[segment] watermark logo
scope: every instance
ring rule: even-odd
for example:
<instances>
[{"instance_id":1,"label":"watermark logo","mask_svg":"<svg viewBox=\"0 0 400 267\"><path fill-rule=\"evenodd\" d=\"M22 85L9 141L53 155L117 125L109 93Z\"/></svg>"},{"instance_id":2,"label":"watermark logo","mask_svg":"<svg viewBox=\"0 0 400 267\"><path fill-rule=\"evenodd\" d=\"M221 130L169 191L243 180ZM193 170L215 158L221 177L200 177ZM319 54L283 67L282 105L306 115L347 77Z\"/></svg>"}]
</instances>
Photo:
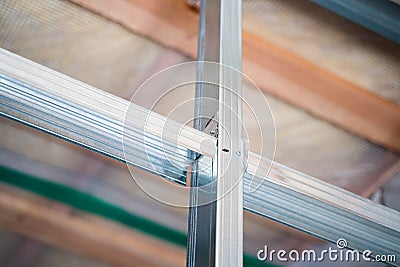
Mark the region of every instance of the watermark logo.
<instances>
[{"instance_id":1,"label":"watermark logo","mask_svg":"<svg viewBox=\"0 0 400 267\"><path fill-rule=\"evenodd\" d=\"M213 62L194 61L175 65L162 70L146 80L135 91L126 110L120 112L124 119L122 140L123 157L134 181L149 196L165 204L180 207L187 207L194 204L188 201L191 189L191 179L196 175L196 190L206 192L214 192L218 181L213 177L224 177L231 165L239 157L243 157L243 165L247 167L247 146L253 152L270 159L270 162L264 162L257 158L252 161L252 168L259 176L254 175L242 189L252 193L259 188L265 180L258 177L266 178L275 155L275 122L268 102L263 93L249 77L234 68ZM234 142L230 135L231 121L237 121L243 132L239 134L245 144L243 148L234 148ZM245 167L231 178L231 186L223 187L223 192L217 196L222 198L242 182ZM225 169L216 174L216 150L225 155ZM210 197L198 199L195 205L201 206L216 200L217 194ZM222 92L231 99L232 105L221 102L216 97ZM199 135L192 130L196 125L204 129L205 136L199 139ZM151 177L138 171L137 166L165 179ZM227 126L219 120L221 106L229 115L224 115ZM207 89L208 94L200 94L196 97L196 90L201 86ZM219 136L224 136L224 148L221 141L217 142ZM237 86L244 87L242 94L238 93ZM240 102L241 109L232 110ZM203 75L198 75L199 68L204 70ZM250 140L248 146L246 140Z\"/></svg>"},{"instance_id":2,"label":"watermark logo","mask_svg":"<svg viewBox=\"0 0 400 267\"><path fill-rule=\"evenodd\" d=\"M340 249L346 248L348 244L347 245L347 241L343 238L339 238L336 243L337 247Z\"/></svg>"},{"instance_id":3,"label":"watermark logo","mask_svg":"<svg viewBox=\"0 0 400 267\"><path fill-rule=\"evenodd\" d=\"M368 262L372 261L377 262L396 262L396 255L392 254L382 255L374 255L371 250L365 250L361 252L357 250L353 250L347 249L348 245L347 240L343 238L339 238L336 242L337 249L330 247L321 251L318 251L311 249L300 251L294 249L289 251L283 249L279 250L269 250L268 246L266 245L256 253L258 260L263 261L297 262L318 262L329 261L334 262L338 261L345 262L357 262L364 261Z\"/></svg>"}]
</instances>

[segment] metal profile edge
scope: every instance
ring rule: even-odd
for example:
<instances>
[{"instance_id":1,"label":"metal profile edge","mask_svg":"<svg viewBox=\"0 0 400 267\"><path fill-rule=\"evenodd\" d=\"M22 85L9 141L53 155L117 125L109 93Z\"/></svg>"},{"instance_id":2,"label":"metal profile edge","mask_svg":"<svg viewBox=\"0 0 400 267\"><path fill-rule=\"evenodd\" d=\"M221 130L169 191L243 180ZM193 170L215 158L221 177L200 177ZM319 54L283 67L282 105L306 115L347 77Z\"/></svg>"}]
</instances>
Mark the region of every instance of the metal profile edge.
<instances>
[{"instance_id":1,"label":"metal profile edge","mask_svg":"<svg viewBox=\"0 0 400 267\"><path fill-rule=\"evenodd\" d=\"M240 72L242 68L242 0L220 0L220 38L219 36L220 53L219 63L220 63L219 79L218 138L217 162L218 166L217 191L216 226L216 239L215 266L220 267L228 266L237 267L243 266L243 190L242 178L244 174L245 164L245 158L243 130L242 103L242 73Z\"/></svg>"},{"instance_id":2,"label":"metal profile edge","mask_svg":"<svg viewBox=\"0 0 400 267\"><path fill-rule=\"evenodd\" d=\"M116 123L118 131L122 131L124 127L128 127L131 122L135 128L139 129L143 128L148 132L164 140L189 149L211 158L215 157L215 152L216 138L164 117L154 112L145 109L128 101L85 84L71 78L55 71L47 68L0 48L0 73L39 89L55 98L72 103L79 107L84 107L94 112L98 115L106 116ZM138 121L130 122L124 122L126 112L131 112ZM179 133L177 141L175 133Z\"/></svg>"},{"instance_id":3,"label":"metal profile edge","mask_svg":"<svg viewBox=\"0 0 400 267\"><path fill-rule=\"evenodd\" d=\"M368 250L372 251L372 256L381 255L396 255L397 262L388 263L396 266L400 266L400 212L378 204L354 194L348 191L297 171L283 165L269 160L250 152L249 157L247 172L244 178L244 209L274 220L333 243L340 239L345 239L348 244L348 248L360 251ZM250 192L250 184L255 179L260 179L262 184L257 190Z\"/></svg>"},{"instance_id":4,"label":"metal profile edge","mask_svg":"<svg viewBox=\"0 0 400 267\"><path fill-rule=\"evenodd\" d=\"M275 162L271 165L271 161L249 151L247 172L243 180L244 190L244 209L285 224L334 243L339 238L345 238L348 242L349 248L360 250L368 249L372 251L373 255L389 253L396 255L397 261L393 265L400 266L400 213L396 211L370 201L345 190L294 170ZM27 69L39 76L44 72L47 81L55 75L59 83L69 83L84 91L88 88L92 88L86 93L101 96L105 102L112 101L126 101L105 93L58 73L2 50L0 54L0 74L7 74L18 80L21 85L33 86L38 85L24 79ZM67 136L53 132L46 123L33 124L30 120L31 113L11 115L5 106L13 103L7 103L3 83L0 87L1 91L1 115L39 129L122 161L124 160L119 151L107 146L102 147L100 143L93 142L93 136L88 135L77 138L73 135ZM118 121L119 111L111 109L100 114L106 121L113 122ZM88 108L102 110L104 102L95 102L89 107L85 106L85 102L78 102L75 107ZM263 184L253 192L247 190L252 179L263 179ZM11 68L4 58L5 53L9 58L16 58L19 63L19 69ZM191 142L202 142L203 133L191 128L187 130L199 139ZM45 82L39 90L51 92L46 86L50 86L54 89L55 84ZM108 125L99 125L97 131L109 132ZM122 139L118 136L112 142L121 146ZM115 131L121 136L123 132L118 123ZM69 131L68 124L59 125L65 127L65 132ZM89 117L78 118L88 123ZM36 67L42 70L36 72ZM105 139L113 136L104 136Z\"/></svg>"}]
</instances>

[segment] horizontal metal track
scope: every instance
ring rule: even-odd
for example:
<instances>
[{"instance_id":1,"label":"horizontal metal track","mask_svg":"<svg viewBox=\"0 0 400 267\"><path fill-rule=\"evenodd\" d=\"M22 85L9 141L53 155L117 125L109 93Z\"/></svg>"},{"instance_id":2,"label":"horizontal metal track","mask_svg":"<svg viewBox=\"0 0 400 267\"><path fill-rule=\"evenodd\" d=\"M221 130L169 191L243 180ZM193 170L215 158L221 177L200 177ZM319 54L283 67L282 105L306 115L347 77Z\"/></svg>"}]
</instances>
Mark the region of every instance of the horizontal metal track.
<instances>
[{"instance_id":1,"label":"horizontal metal track","mask_svg":"<svg viewBox=\"0 0 400 267\"><path fill-rule=\"evenodd\" d=\"M272 219L331 242L335 242L341 238L346 239L349 248L361 251L370 250L375 255L396 255L397 262L393 265L400 266L400 213L396 211L361 197L341 188L335 186L282 165L259 156L253 153L249 153L249 163L244 180L244 206L247 210ZM263 184L253 193L249 192L250 184L255 182L257 185L257 180Z\"/></svg>"},{"instance_id":2,"label":"horizontal metal track","mask_svg":"<svg viewBox=\"0 0 400 267\"><path fill-rule=\"evenodd\" d=\"M192 128L170 121L158 114L146 110L133 104L128 110L129 102L94 88L6 51L0 49L0 94L1 100L0 111L1 115L12 119L125 162L122 140L126 138L129 144L125 149L126 159L129 163L185 185L185 171L189 162L187 151L192 150L211 158L215 153L216 139ZM253 153L249 153L247 172L244 178L244 209L277 221L332 242L342 238L347 240L349 248L360 250L370 249L374 254L395 254L397 261L394 265L400 266L400 213L351 193L347 191L264 158ZM124 124L125 112L133 112L130 117L135 119ZM261 184L253 191L249 190L251 184Z\"/></svg>"},{"instance_id":3,"label":"horizontal metal track","mask_svg":"<svg viewBox=\"0 0 400 267\"><path fill-rule=\"evenodd\" d=\"M215 156L216 144L216 138L147 110L126 100L117 97L97 89L4 50L0 50L0 76L2 105L0 111L2 115L104 154L117 159L156 173L170 179L183 182L186 176L184 172L190 161L188 157L188 149L194 151L211 158Z\"/></svg>"}]
</instances>

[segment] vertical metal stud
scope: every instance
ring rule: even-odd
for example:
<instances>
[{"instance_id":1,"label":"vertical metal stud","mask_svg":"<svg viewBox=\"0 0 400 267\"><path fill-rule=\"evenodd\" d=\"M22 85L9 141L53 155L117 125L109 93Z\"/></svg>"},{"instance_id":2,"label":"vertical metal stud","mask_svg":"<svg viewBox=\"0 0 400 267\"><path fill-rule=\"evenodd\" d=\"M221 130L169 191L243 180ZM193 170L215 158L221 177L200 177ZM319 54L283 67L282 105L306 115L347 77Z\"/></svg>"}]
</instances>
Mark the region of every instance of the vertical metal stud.
<instances>
[{"instance_id":1,"label":"vertical metal stud","mask_svg":"<svg viewBox=\"0 0 400 267\"><path fill-rule=\"evenodd\" d=\"M210 122L218 115L219 142L216 159L213 163L212 173L208 174L208 183L213 184L217 178L216 186L211 186L200 189L199 178L198 161L194 161L191 183L191 206L189 213L187 266L193 267L216 266L243 266L243 199L242 178L244 174L244 150L242 118L241 87L241 61L242 56L241 31L241 0L202 0L200 7L200 25L199 29L198 68L196 89L195 128L203 131ZM204 61L216 62L221 64L215 71L207 69L208 65ZM213 201L207 205L198 205L208 200ZM210 82L220 85L219 86L208 84Z\"/></svg>"},{"instance_id":2,"label":"vertical metal stud","mask_svg":"<svg viewBox=\"0 0 400 267\"><path fill-rule=\"evenodd\" d=\"M220 267L225 266L237 267L243 265L243 187L242 180L244 173L244 155L245 157L243 132L241 91L242 87L241 71L242 61L242 11L241 0L221 0L220 45L220 61L219 116L218 159L217 207L216 228L216 266Z\"/></svg>"},{"instance_id":3,"label":"vertical metal stud","mask_svg":"<svg viewBox=\"0 0 400 267\"><path fill-rule=\"evenodd\" d=\"M215 68L216 71L205 69L211 67L204 61L219 62L220 52L220 0L202 0L200 4L200 15L198 47L197 79L196 88L195 111L194 128L203 131L209 131L211 125L215 124L215 120L219 106L218 101L219 89L217 85L219 81L219 76L218 69ZM190 185L191 186L188 228L187 267L211 267L215 266L215 252L216 204L215 200L217 195L216 190L217 162L213 160L211 172L206 174L208 182L208 186L204 187L200 182L200 178L199 161L203 160L195 152L193 156L194 162L192 165ZM211 82L215 84L207 83Z\"/></svg>"}]
</instances>

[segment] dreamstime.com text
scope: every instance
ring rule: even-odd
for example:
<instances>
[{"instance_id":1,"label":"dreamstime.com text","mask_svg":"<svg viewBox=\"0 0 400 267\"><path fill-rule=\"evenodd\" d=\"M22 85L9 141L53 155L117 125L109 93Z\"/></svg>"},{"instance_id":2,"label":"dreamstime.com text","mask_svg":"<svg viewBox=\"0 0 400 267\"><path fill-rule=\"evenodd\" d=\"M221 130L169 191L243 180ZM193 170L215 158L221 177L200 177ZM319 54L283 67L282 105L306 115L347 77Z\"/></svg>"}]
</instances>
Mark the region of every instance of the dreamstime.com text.
<instances>
[{"instance_id":1,"label":"dreamstime.com text","mask_svg":"<svg viewBox=\"0 0 400 267\"><path fill-rule=\"evenodd\" d=\"M328 260L334 262L338 261L347 262L357 262L364 261L368 262L372 261L377 262L396 262L396 255L391 254L387 255L373 255L372 251L368 250L365 250L361 252L357 250L347 250L347 242L344 238L339 238L336 243L337 249L330 247L321 251L317 252L315 250L311 249L300 251L294 249L289 251L283 250L269 250L267 245L264 246L264 248L259 250L257 254L258 260L263 261L269 261L271 262L277 260L277 261L286 262L290 261L293 262L322 262Z\"/></svg>"}]
</instances>

